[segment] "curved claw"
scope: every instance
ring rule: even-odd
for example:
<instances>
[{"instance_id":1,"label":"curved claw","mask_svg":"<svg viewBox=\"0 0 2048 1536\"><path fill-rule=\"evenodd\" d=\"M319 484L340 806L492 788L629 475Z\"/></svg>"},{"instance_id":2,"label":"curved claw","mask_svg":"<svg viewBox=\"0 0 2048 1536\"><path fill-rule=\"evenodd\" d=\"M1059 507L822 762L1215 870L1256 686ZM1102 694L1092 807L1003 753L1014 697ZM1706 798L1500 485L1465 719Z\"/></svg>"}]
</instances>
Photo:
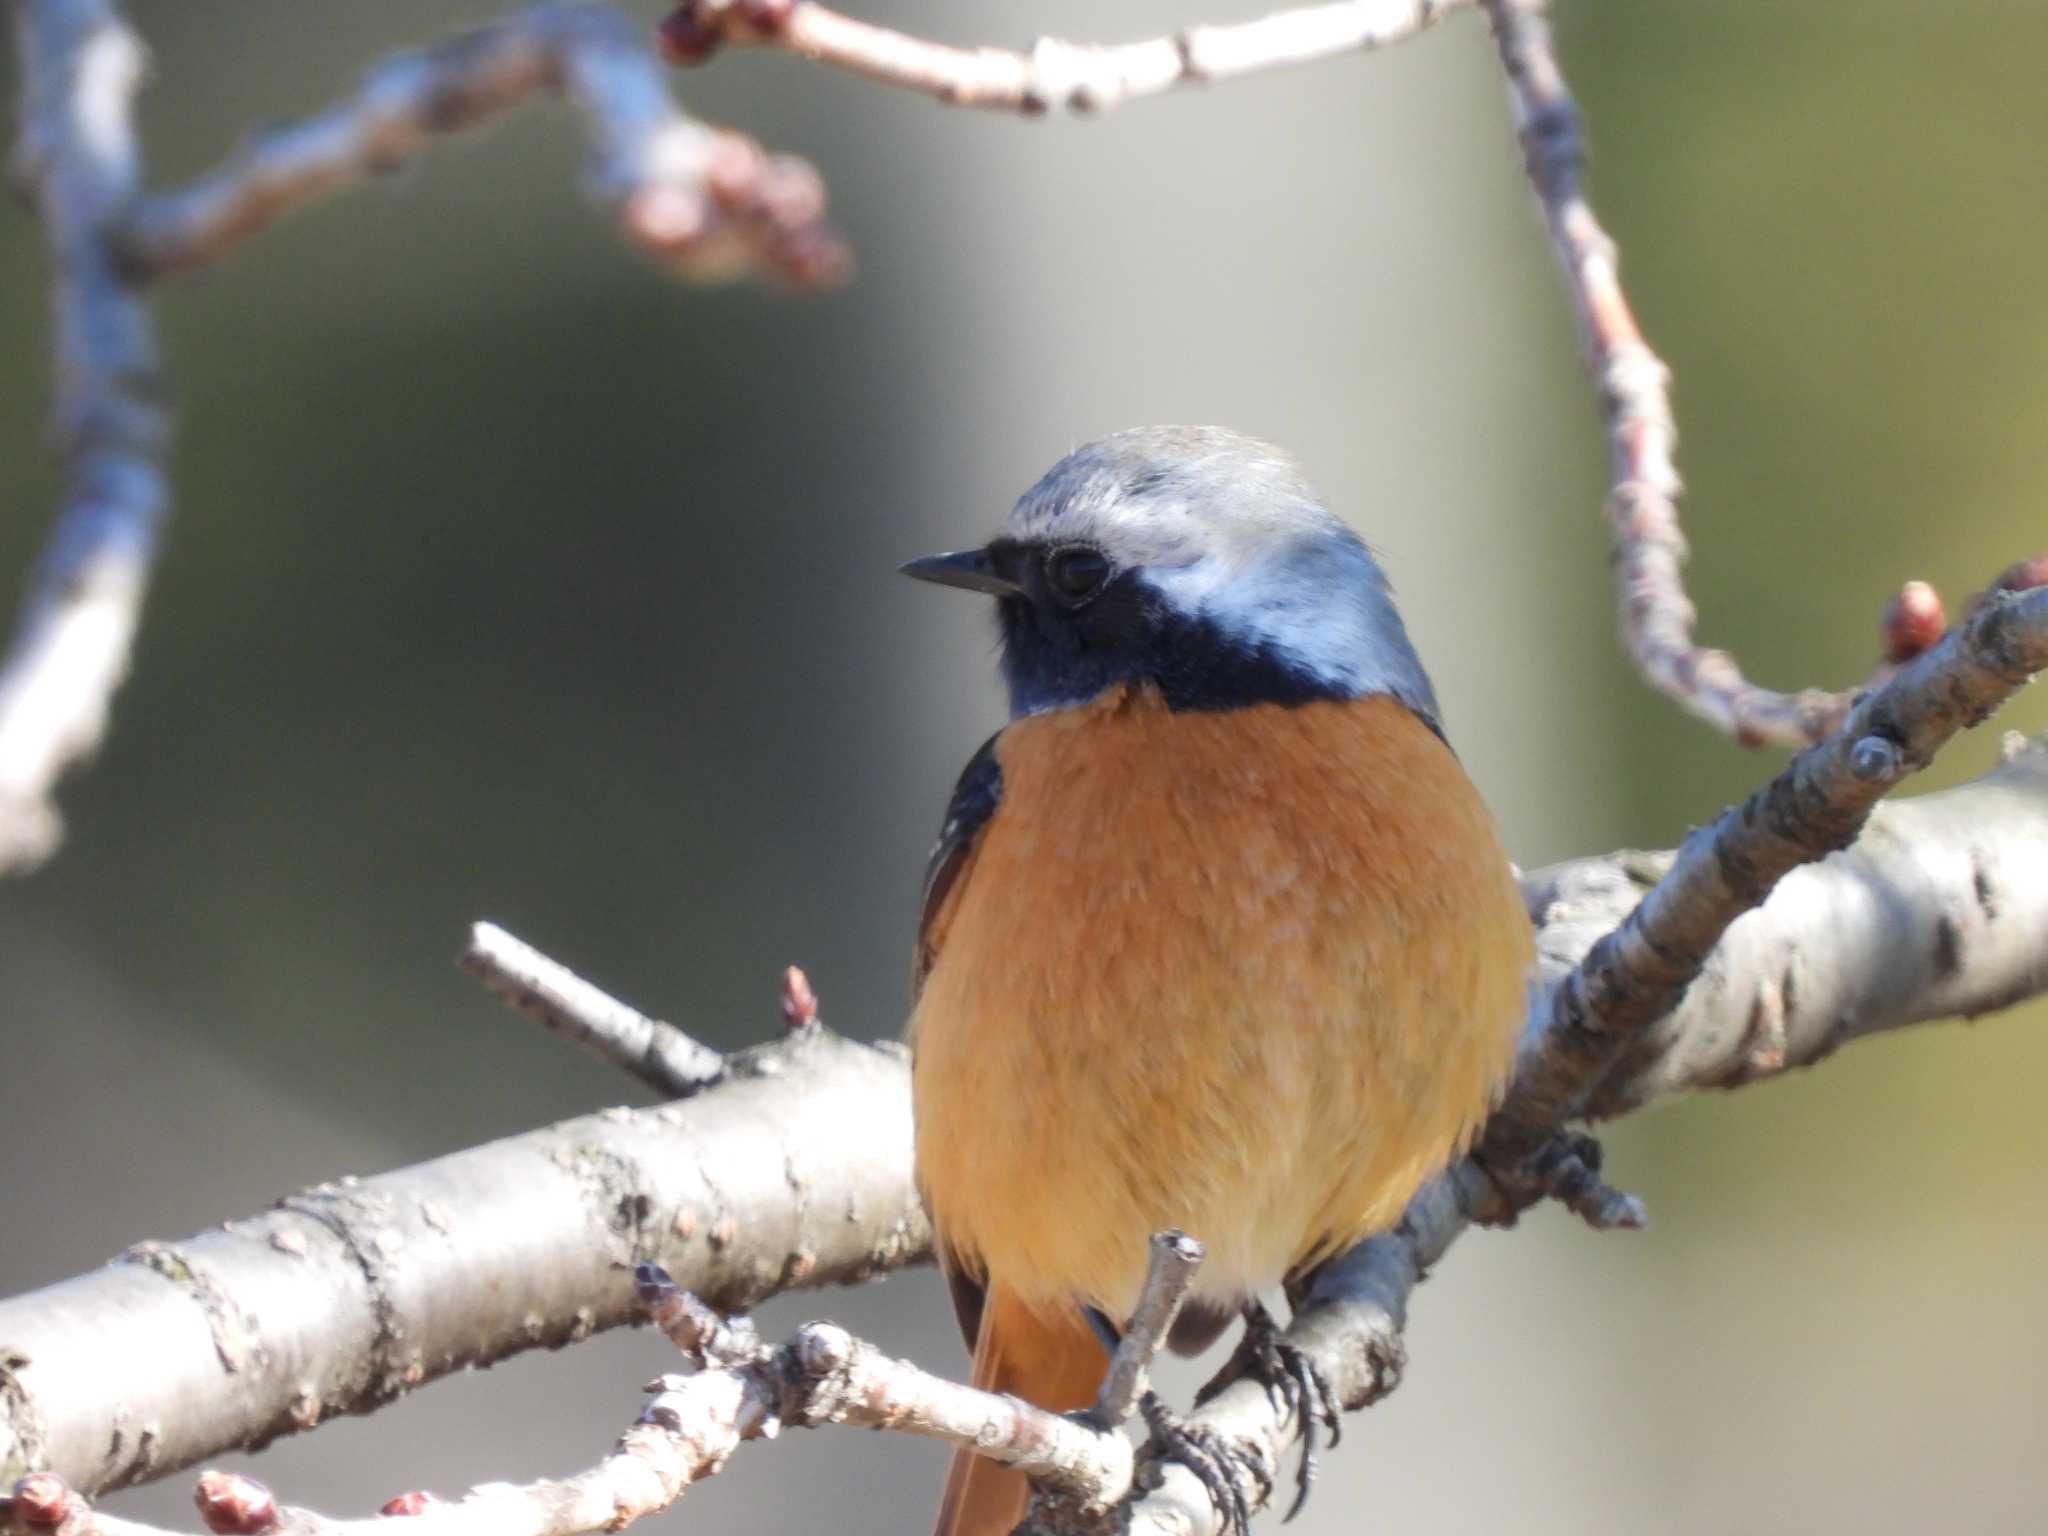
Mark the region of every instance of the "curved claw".
<instances>
[{"instance_id":1,"label":"curved claw","mask_svg":"<svg viewBox=\"0 0 2048 1536\"><path fill-rule=\"evenodd\" d=\"M1341 1440L1341 1406L1326 1375L1297 1347L1284 1338L1274 1317L1256 1298L1243 1306L1245 1331L1229 1362L1196 1393L1195 1404L1201 1407L1234 1381L1247 1376L1260 1384L1276 1411L1298 1415L1301 1426L1302 1454L1296 1473L1297 1493L1283 1520L1291 1521L1304 1506L1318 1470L1316 1455L1318 1426L1328 1433L1328 1445L1334 1448Z\"/></svg>"},{"instance_id":2,"label":"curved claw","mask_svg":"<svg viewBox=\"0 0 2048 1536\"><path fill-rule=\"evenodd\" d=\"M1140 1402L1140 1410L1159 1454L1181 1462L1201 1482L1220 1518L1224 1536L1249 1536L1252 1508L1273 1489L1273 1468L1257 1448L1229 1439L1205 1426L1187 1423L1169 1410L1155 1392L1147 1392Z\"/></svg>"}]
</instances>

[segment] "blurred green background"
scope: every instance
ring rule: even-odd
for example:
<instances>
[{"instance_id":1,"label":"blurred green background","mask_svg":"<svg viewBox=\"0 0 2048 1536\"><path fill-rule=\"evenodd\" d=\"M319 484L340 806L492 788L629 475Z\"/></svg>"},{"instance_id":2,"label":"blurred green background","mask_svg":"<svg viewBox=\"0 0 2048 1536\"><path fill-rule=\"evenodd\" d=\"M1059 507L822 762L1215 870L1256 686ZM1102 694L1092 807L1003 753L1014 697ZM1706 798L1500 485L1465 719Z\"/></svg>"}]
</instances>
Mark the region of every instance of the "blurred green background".
<instances>
[{"instance_id":1,"label":"blurred green background","mask_svg":"<svg viewBox=\"0 0 2048 1536\"><path fill-rule=\"evenodd\" d=\"M857 282L825 298L675 287L621 246L579 197L575 123L543 105L289 221L159 303L180 412L176 520L106 752L63 796L72 833L53 865L0 889L0 1292L52 1282L145 1236L176 1237L325 1176L382 1169L622 1099L631 1089L483 998L449 963L469 920L486 915L721 1046L770 1032L780 966L804 962L838 1028L873 1037L900 1027L918 872L954 772L1000 715L984 614L892 575L902 558L976 537L1061 452L1098 432L1154 420L1222 421L1284 441L1386 554L1461 748L1525 863L1676 838L1772 770L1639 687L1613 645L1597 411L1512 144L1484 27L1468 14L1411 47L1131 107L1098 124L974 118L776 56L734 54L676 82L689 106L817 161L863 262ZM1408 1385L1354 1429L1299 1529L1786 1531L2038 1530L2046 1508L2040 1087L2048 1039L2019 1015L1866 1045L1794 1081L1659 1109L1613 1134L1612 1166L1652 1203L1651 1233L1598 1239L1552 1214L1464 1243L1418 1299ZM1990 3L1564 0L1563 56L1591 123L1595 193L1650 338L1676 370L1702 632L1773 683L1847 682L1869 669L1881 603L1908 576L1960 599L2042 538L2036 509L2048 472L2048 307L2040 305L2048 6ZM401 1489L573 1470L608 1445L662 1354L643 1333L511 1365L276 1449L251 1466L289 1498L352 1514ZM489 5L163 0L130 7L155 54L141 119L157 179L195 174L247 129L321 104L383 52L492 15ZM895 1438L822 1433L748 1451L660 1526L742 1532L803 1520L854 1533L923 1528L943 1457ZM24 570L43 536L56 484L38 437L48 378L38 230L18 206L0 220L0 571ZM869 1L860 13L962 42L1133 35L1247 9ZM945 1369L962 1364L939 1285L926 1273L771 1308L770 1328L827 1312ZM1994 748L1986 731L1954 747L1929 782L1981 772ZM182 1479L119 1505L190 1524ZM2039 696L2001 723L2048 724Z\"/></svg>"}]
</instances>

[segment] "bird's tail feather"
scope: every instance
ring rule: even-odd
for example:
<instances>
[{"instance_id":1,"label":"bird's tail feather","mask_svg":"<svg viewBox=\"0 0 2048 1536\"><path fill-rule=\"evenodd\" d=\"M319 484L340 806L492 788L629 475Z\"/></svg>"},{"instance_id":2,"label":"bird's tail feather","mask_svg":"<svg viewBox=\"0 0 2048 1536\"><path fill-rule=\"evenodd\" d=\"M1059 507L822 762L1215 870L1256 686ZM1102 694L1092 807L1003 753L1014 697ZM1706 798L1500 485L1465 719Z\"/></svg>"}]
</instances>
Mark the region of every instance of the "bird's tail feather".
<instances>
[{"instance_id":1,"label":"bird's tail feather","mask_svg":"<svg viewBox=\"0 0 2048 1536\"><path fill-rule=\"evenodd\" d=\"M971 1384L985 1390L1010 1394L1052 1411L1067 1411L1092 1403L1107 1364L1107 1355L1076 1306L1068 1319L1049 1320L1022 1305L1006 1289L992 1287L985 1303L972 1364ZM1006 1536L1023 1517L1029 1498L1029 1486L1022 1473L967 1451L957 1451L952 1460L936 1523L936 1536Z\"/></svg>"}]
</instances>

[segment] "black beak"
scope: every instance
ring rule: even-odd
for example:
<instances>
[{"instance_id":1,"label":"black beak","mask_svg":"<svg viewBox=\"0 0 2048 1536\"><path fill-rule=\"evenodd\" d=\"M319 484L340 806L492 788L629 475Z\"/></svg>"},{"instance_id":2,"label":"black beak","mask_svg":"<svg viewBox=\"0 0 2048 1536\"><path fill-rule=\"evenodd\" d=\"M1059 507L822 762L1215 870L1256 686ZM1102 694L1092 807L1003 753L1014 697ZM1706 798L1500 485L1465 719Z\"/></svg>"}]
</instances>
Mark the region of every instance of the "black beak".
<instances>
[{"instance_id":1,"label":"black beak","mask_svg":"<svg viewBox=\"0 0 2048 1536\"><path fill-rule=\"evenodd\" d=\"M900 567L901 573L919 580L997 596L1018 596L1024 591L1017 582L997 569L987 548L934 555L913 560Z\"/></svg>"}]
</instances>

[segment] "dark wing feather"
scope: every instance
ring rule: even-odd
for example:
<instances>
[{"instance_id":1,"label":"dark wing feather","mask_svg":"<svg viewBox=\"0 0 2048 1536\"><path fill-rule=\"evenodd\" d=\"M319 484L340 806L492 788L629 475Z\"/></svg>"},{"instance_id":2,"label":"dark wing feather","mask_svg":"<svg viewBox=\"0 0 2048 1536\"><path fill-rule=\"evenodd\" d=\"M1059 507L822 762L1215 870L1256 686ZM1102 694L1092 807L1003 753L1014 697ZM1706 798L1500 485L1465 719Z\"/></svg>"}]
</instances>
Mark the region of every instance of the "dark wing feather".
<instances>
[{"instance_id":1,"label":"dark wing feather","mask_svg":"<svg viewBox=\"0 0 2048 1536\"><path fill-rule=\"evenodd\" d=\"M997 807L1001 792L1001 768L995 751L1001 732L992 735L970 760L957 781L939 837L927 861L914 967L913 996L919 993L942 944L945 923L950 916L949 899L971 861L981 833Z\"/></svg>"},{"instance_id":2,"label":"dark wing feather","mask_svg":"<svg viewBox=\"0 0 2048 1536\"><path fill-rule=\"evenodd\" d=\"M1001 770L995 748L1001 732L991 736L968 763L957 782L939 836L927 864L914 965L913 996L920 992L938 954L951 913L952 899L971 863L982 833L1001 799ZM985 1279L969 1271L941 1242L938 1257L950 1288L956 1316L970 1351L976 1346L985 1299Z\"/></svg>"}]
</instances>

